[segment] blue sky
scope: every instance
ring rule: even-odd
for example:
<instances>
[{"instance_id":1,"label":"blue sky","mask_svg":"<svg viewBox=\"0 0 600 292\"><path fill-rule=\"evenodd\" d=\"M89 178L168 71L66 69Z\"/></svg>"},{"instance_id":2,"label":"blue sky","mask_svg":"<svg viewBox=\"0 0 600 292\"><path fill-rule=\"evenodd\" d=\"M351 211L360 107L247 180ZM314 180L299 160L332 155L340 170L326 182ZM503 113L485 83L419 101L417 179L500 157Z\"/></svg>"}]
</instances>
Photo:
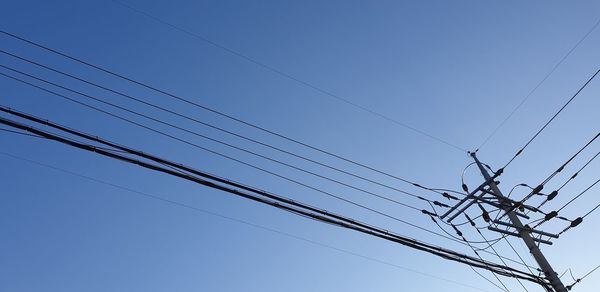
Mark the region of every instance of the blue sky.
<instances>
[{"instance_id":1,"label":"blue sky","mask_svg":"<svg viewBox=\"0 0 600 292\"><path fill-rule=\"evenodd\" d=\"M307 220L216 191L38 139L1 133L0 256L0 291L304 291L462 291L498 291L465 266L370 237ZM376 1L126 1L130 5L340 97L469 150L474 150L597 21L600 4L594 1ZM23 1L7 1L0 12L1 29L23 36L232 115L389 172L430 186L460 189L461 172L471 159L463 152L368 113L110 1ZM472 254L467 247L378 216L274 177L124 123L6 79L1 79L0 103L131 146L363 220L430 242ZM593 31L478 153L481 159L495 168L501 167L599 67L600 31ZM500 178L505 192L518 183L538 184L597 132L600 83L595 81L577 98ZM81 76L240 133L417 193L406 185L240 125L7 38L0 35L1 48ZM311 165L133 103L1 55L0 63L53 80L262 153L416 205L420 202ZM422 214L162 126L154 125L202 145L355 200L433 230L438 228ZM595 250L597 217L591 216L580 226L543 250L560 274L569 267L579 277L600 262ZM589 166L548 208L556 208L597 179L598 162ZM6 153L198 208L212 213L189 209L11 157ZM594 189L564 211L574 218L600 202ZM558 187L572 172L597 152L594 144L563 174L548 187ZM600 276L594 274L577 286L577 291L594 291ZM465 173L466 182L473 186L482 180L474 167ZM292 234L286 235L225 218L218 215ZM517 250L531 263L523 245L513 238ZM508 278L504 282L516 292L523 288ZM501 253L516 258L508 247L500 246ZM548 224L548 231L557 232L561 226ZM345 250L365 257L349 254L323 245ZM397 266L387 265L364 257L381 260ZM469 287L435 278L451 279ZM532 292L540 289L526 283Z\"/></svg>"}]
</instances>

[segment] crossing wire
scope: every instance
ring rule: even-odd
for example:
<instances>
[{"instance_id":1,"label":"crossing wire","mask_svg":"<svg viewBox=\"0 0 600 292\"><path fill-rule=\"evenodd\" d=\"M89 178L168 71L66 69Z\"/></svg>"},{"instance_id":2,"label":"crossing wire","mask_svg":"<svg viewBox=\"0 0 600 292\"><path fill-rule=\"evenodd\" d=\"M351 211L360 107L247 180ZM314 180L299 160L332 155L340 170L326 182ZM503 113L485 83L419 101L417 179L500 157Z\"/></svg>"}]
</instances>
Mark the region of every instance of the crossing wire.
<instances>
[{"instance_id":1,"label":"crossing wire","mask_svg":"<svg viewBox=\"0 0 600 292\"><path fill-rule=\"evenodd\" d=\"M158 88L147 83L142 82L91 63L84 60L33 41L0 29L0 33L12 38L73 61L86 66L97 70L126 81L140 86L168 97L192 106L212 113L223 117L244 125L293 143L346 162L380 174L406 183L425 190L435 190L434 188L430 188L384 171L379 170L371 166L356 161L323 149L309 144L274 131L240 119L233 116L177 95Z\"/></svg>"},{"instance_id":2,"label":"crossing wire","mask_svg":"<svg viewBox=\"0 0 600 292\"><path fill-rule=\"evenodd\" d=\"M480 291L489 292L489 291L465 283L420 271L390 262L372 257L324 243L288 232L280 230L270 227L231 216L222 214L188 204L173 200L154 194L144 192L120 185L70 170L65 169L57 166L44 163L28 158L26 158L9 153L0 151L0 154L10 158L55 171L89 181L141 196L150 199L184 208L207 215L223 219L253 228L281 235L291 239L307 243L324 248L366 260L424 276L446 282ZM0 128L1 130L16 134L25 134L29 136L41 138L38 136L22 132L14 131Z\"/></svg>"},{"instance_id":3,"label":"crossing wire","mask_svg":"<svg viewBox=\"0 0 600 292\"><path fill-rule=\"evenodd\" d=\"M531 282L538 283L539 277L511 268L468 256L457 252L398 235L371 225L300 203L275 194L264 191L226 179L216 177L206 173L141 152L111 143L95 137L62 127L61 131L92 141L99 142L103 141L107 146L122 150L142 158L157 162L164 162L174 167L193 173L198 176L184 175L175 171L145 162L96 148L90 144L85 144L63 139L41 130L0 117L0 123L41 136L54 141L128 163L134 164L150 170L160 172L232 194L315 220L377 237L432 254L451 260L467 264L471 266L490 270L498 274L508 276L512 273L518 273L517 277ZM47 121L40 120L35 123L51 126Z\"/></svg>"},{"instance_id":4,"label":"crossing wire","mask_svg":"<svg viewBox=\"0 0 600 292\"><path fill-rule=\"evenodd\" d=\"M110 106L144 118L170 127L216 143L241 151L252 155L314 176L361 192L399 205L420 211L422 210L390 198L359 187L354 186L332 178L296 166L255 152L223 141L218 139L212 138L194 131L176 125L118 105L104 100L58 84L9 67L4 65L0 64L0 68L3 68L51 85ZM434 203L434 201L429 200L421 196L416 195L397 188L392 189L396 191L423 201ZM78 104L98 111L98 108L82 102ZM43 90L57 96L65 98L65 97L51 90ZM33 86L33 84L25 82L17 77L15 80L27 85ZM8 76L0 73L0 76ZM35 88L42 89L39 87L35 86ZM438 205L441 203L435 201ZM72 101L70 98L66 100Z\"/></svg>"},{"instance_id":5,"label":"crossing wire","mask_svg":"<svg viewBox=\"0 0 600 292\"><path fill-rule=\"evenodd\" d=\"M325 195L344 202L362 209L366 210L393 220L410 226L423 231L452 241L456 241L455 239L407 221L370 207L366 206L332 193L287 177L271 171L253 165L208 149L198 145L163 132L159 131L138 123L102 110L101 108L97 110L106 114L151 131L192 146L199 147L204 150L229 159L269 174ZM32 119L38 122L51 126L62 128L58 125L45 120L39 119L0 105L0 111L21 117L27 119ZM421 209L412 207L412 209L421 212ZM73 102L80 103L78 100L72 100Z\"/></svg>"},{"instance_id":6,"label":"crossing wire","mask_svg":"<svg viewBox=\"0 0 600 292\"><path fill-rule=\"evenodd\" d=\"M138 97L133 96L90 81L82 78L51 67L13 53L0 49L1 53L28 63L45 69L70 78L101 89L148 106L193 122L242 139L277 151L315 164L362 180L383 187L400 192L404 191L386 184L356 174L324 163L286 150L272 145L225 129L210 123L204 122L198 119L158 105ZM462 193L450 190L440 191L438 189L426 187L416 183L410 182L411 186L417 186L422 189L432 191L444 196L447 198L452 198L446 193L449 192L462 194ZM10 70L15 69L5 67Z\"/></svg>"}]
</instances>

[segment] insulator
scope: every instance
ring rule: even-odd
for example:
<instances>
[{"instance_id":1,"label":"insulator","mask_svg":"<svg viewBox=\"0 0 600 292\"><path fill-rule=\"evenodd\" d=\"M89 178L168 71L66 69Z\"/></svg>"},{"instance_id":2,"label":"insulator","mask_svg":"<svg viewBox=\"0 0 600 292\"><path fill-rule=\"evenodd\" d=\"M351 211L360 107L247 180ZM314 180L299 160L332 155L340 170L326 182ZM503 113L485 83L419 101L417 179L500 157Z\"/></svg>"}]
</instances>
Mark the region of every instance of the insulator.
<instances>
[{"instance_id":1,"label":"insulator","mask_svg":"<svg viewBox=\"0 0 600 292\"><path fill-rule=\"evenodd\" d=\"M532 190L532 194L538 194L542 189L543 191L543 185L541 184L539 185L535 188Z\"/></svg>"},{"instance_id":2,"label":"insulator","mask_svg":"<svg viewBox=\"0 0 600 292\"><path fill-rule=\"evenodd\" d=\"M571 225L570 225L572 228L575 227L581 223L582 223L583 219L582 217L579 217L577 218L571 222Z\"/></svg>"},{"instance_id":3,"label":"insulator","mask_svg":"<svg viewBox=\"0 0 600 292\"><path fill-rule=\"evenodd\" d=\"M463 234L462 233L455 225L452 225L453 228L457 234L457 235L462 237Z\"/></svg>"},{"instance_id":4,"label":"insulator","mask_svg":"<svg viewBox=\"0 0 600 292\"><path fill-rule=\"evenodd\" d=\"M556 190L552 192L548 195L547 200L549 201L553 199L557 196L558 192L558 190L557 192Z\"/></svg>"},{"instance_id":5,"label":"insulator","mask_svg":"<svg viewBox=\"0 0 600 292\"><path fill-rule=\"evenodd\" d=\"M549 221L550 220L558 215L557 211L553 211L551 212L547 214L546 214L544 219L545 221Z\"/></svg>"},{"instance_id":6,"label":"insulator","mask_svg":"<svg viewBox=\"0 0 600 292\"><path fill-rule=\"evenodd\" d=\"M438 201L433 201L433 204L440 207L448 208L451 206L442 203Z\"/></svg>"}]
</instances>

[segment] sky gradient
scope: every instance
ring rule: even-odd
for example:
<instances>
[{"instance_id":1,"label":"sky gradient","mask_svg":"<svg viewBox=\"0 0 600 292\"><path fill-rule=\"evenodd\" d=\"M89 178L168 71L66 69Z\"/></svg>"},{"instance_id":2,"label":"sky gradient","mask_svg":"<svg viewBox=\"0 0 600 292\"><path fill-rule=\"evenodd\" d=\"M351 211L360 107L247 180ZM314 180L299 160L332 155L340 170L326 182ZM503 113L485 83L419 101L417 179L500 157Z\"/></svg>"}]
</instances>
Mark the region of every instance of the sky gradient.
<instances>
[{"instance_id":1,"label":"sky gradient","mask_svg":"<svg viewBox=\"0 0 600 292\"><path fill-rule=\"evenodd\" d=\"M428 186L460 189L462 171L471 161L466 153L323 93L329 93L468 150L474 150L597 22L600 3L593 1L245 1L129 1L125 3L179 27L180 31L113 1L6 1L0 11L0 29L25 37L250 122ZM0 133L0 291L499 291L465 266L377 239L308 220L223 193L36 138ZM1 104L214 173L364 220L415 238L472 254L465 246L361 210L261 172L127 124L1 77ZM600 66L600 31L593 30L478 153L480 158L495 169L501 167L564 103ZM600 81L594 81L501 176L501 188L507 193L516 183L538 184L599 131ZM132 94L225 128L410 191L419 190L214 115L0 35L0 48ZM419 206L421 202L223 134L56 75L0 54L0 63L76 88L249 149ZM432 230L438 228L424 215L194 136L153 124L204 146L382 210ZM570 267L577 278L599 264L596 232L600 217L597 213L543 251L560 274ZM548 208L558 207L596 180L600 165L595 161ZM569 218L579 216L600 202L594 189L564 211ZM595 144L548 187L555 188L599 150ZM593 274L572 291L593 291L600 283L600 274ZM474 166L465 172L466 183L473 187L482 181ZM512 238L518 251L531 263L523 244ZM515 280L503 280L514 291L523 291ZM184 207L144 195L149 194L193 207ZM548 232L558 232L563 225L547 224ZM515 258L509 247L501 246L502 254ZM530 291L541 291L537 286L526 284Z\"/></svg>"}]
</instances>

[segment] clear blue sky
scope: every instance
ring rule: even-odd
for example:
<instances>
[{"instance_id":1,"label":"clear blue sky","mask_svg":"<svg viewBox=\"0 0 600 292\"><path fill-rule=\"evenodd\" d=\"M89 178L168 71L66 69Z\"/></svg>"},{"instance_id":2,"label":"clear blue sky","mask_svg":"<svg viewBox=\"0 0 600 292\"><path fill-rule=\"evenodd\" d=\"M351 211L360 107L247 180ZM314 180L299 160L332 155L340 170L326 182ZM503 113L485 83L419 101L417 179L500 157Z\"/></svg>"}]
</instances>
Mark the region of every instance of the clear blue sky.
<instances>
[{"instance_id":1,"label":"clear blue sky","mask_svg":"<svg viewBox=\"0 0 600 292\"><path fill-rule=\"evenodd\" d=\"M498 290L471 271L468 267L374 238L314 222L255 203L98 156L37 139L0 133L0 291L494 291ZM127 0L130 5L355 103L467 149L474 150L551 69L598 22L599 1L149 1ZM392 173L431 186L459 189L461 172L470 161L467 154L353 107L110 1L4 1L0 14L1 28L176 93L232 115ZM1 77L0 103L224 176L380 225L402 234L473 254L464 246L356 208L257 171L107 117ZM480 151L480 158L495 168L501 167L600 66L600 30L593 31ZM538 184L598 131L600 81L593 82L500 178L505 192L518 183ZM417 193L406 185L348 165L186 105L0 36L1 48L77 74L224 127ZM570 267L578 277L600 263L596 233L600 218L596 213L544 251L559 273ZM157 126L214 149L379 209L435 231L436 225L419 213L194 137ZM0 64L12 66L152 114L273 157L290 158L152 110L0 55ZM195 211L10 157L7 153L212 212ZM548 208L556 208L597 179L600 163L594 162ZM290 162L425 208L420 202L294 159ZM564 211L566 216L577 217L600 201L594 189ZM565 174L552 181L549 188L556 187L599 149L593 144ZM594 274L578 285L576 291L593 291L600 283L600 274ZM481 180L477 172L471 167L464 176L471 187ZM236 220L282 231L309 241L251 226ZM518 251L531 263L523 244L513 239ZM502 279L514 291L523 291L514 280ZM498 249L510 258L517 258L507 246ZM557 232L561 226L548 224L548 231ZM446 281L436 277L448 278L472 287ZM541 291L537 286L526 284L530 291ZM466 234L477 241L477 233ZM350 251L354 255L322 245Z\"/></svg>"}]
</instances>

